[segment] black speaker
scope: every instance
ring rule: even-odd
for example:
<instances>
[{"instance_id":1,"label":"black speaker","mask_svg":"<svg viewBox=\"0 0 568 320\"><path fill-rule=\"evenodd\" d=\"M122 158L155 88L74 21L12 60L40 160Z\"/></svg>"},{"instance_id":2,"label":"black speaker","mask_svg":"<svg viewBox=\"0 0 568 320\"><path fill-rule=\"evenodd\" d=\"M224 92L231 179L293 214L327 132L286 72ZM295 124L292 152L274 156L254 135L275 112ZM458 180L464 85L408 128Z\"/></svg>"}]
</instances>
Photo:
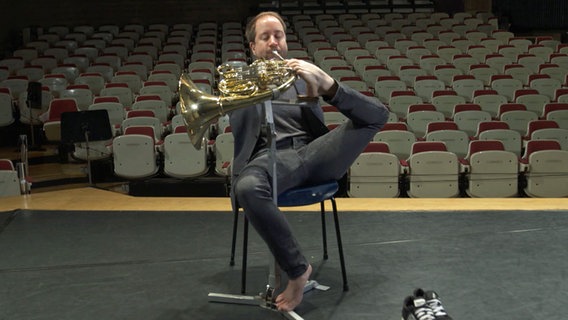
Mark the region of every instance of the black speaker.
<instances>
[{"instance_id":1,"label":"black speaker","mask_svg":"<svg viewBox=\"0 0 568 320\"><path fill-rule=\"evenodd\" d=\"M42 104L42 84L38 82L29 82L27 92L27 98L28 104L30 108L41 108Z\"/></svg>"}]
</instances>

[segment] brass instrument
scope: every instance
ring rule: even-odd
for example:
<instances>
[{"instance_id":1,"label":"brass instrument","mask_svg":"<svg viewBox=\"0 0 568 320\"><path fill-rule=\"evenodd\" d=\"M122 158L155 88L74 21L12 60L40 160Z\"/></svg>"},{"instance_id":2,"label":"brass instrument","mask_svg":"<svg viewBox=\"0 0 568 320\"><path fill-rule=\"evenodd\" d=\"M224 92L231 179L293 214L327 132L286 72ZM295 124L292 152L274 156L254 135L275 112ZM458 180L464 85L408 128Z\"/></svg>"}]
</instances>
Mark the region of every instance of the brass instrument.
<instances>
[{"instance_id":1,"label":"brass instrument","mask_svg":"<svg viewBox=\"0 0 568 320\"><path fill-rule=\"evenodd\" d=\"M287 67L284 61L260 59L248 66L236 67L226 64L220 66L216 69L220 75L220 80L218 86L221 96L211 95L199 89L191 80L187 73L181 74L179 91L181 112L192 144L199 150L202 146L205 134L210 124L228 112L253 105L268 100L276 98L293 84L296 77L293 71Z\"/></svg>"}]
</instances>

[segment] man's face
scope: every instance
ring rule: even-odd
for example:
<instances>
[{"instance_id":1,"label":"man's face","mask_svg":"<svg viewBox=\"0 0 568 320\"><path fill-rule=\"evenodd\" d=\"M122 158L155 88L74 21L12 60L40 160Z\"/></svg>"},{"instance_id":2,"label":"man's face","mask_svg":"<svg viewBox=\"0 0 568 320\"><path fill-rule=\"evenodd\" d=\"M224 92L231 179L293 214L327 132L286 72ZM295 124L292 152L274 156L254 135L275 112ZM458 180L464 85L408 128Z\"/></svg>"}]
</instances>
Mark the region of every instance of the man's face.
<instances>
[{"instance_id":1,"label":"man's face","mask_svg":"<svg viewBox=\"0 0 568 320\"><path fill-rule=\"evenodd\" d=\"M254 55L258 58L273 59L277 57L271 52L275 50L282 56L286 58L287 50L286 35L282 25L278 19L272 16L265 16L256 21L256 33L254 42L250 42L250 47Z\"/></svg>"}]
</instances>

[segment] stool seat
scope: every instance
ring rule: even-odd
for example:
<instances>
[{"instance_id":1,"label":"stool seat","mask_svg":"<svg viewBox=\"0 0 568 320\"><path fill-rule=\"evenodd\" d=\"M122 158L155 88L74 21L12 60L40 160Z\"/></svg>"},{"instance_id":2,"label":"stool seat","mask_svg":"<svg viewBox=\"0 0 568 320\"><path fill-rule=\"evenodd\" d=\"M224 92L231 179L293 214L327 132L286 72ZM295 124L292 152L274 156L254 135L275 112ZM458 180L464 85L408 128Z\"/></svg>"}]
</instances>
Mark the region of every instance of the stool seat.
<instances>
[{"instance_id":1,"label":"stool seat","mask_svg":"<svg viewBox=\"0 0 568 320\"><path fill-rule=\"evenodd\" d=\"M286 191L278 196L278 205L284 207L309 205L321 202L330 198L333 197L338 190L339 186L337 181L332 181L324 184L293 188Z\"/></svg>"}]
</instances>

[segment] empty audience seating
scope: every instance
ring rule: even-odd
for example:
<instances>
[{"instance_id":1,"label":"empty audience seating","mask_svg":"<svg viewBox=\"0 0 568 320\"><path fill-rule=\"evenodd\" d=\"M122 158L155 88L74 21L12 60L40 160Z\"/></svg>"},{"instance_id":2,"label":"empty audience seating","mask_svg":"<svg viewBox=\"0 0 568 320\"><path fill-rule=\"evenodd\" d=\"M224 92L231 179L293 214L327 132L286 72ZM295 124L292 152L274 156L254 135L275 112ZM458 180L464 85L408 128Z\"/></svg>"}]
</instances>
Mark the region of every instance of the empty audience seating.
<instances>
[{"instance_id":1,"label":"empty audience seating","mask_svg":"<svg viewBox=\"0 0 568 320\"><path fill-rule=\"evenodd\" d=\"M340 14L315 11L311 13L283 15L290 25L287 36L289 44L288 56L311 61L340 81L383 102L391 111L389 122L350 168L349 193L351 197L454 197L462 195L473 197L519 197L514 157L523 155L527 164L537 141L556 140L561 151L568 149L568 90L568 49L556 41L546 38L530 40L497 28L497 18L489 14L422 12L352 12ZM126 179L141 179L162 175L179 180L212 173L227 177L232 155L232 135L227 129L227 120L212 124L209 148L197 151L190 143L179 112L179 76L187 71L199 89L218 96L216 68L222 61L241 66L251 61L241 22L226 23L172 24L141 24L64 27L52 27L36 41L32 41L0 61L0 88L4 88L0 125L8 126L17 121L30 121L26 92L29 82L43 82L42 109L33 109L32 123L43 125L49 141L58 141L57 106L63 100L74 101L75 106L64 111L106 109L115 134L111 145L100 144L113 158L116 176ZM533 168L531 164L520 173L528 183L523 192L530 196L566 196L550 186L566 180L563 168ZM345 116L324 103L324 115L327 125L345 122ZM153 115L136 119L126 116L130 111L152 110ZM530 123L539 120L557 124L549 128L531 129ZM556 170L558 177L553 183L548 170ZM458 159L464 160L465 173L460 171ZM457 183L460 177L469 181L463 185ZM141 152L137 159L129 159L136 152ZM80 159L82 150L80 145L76 157ZM139 129L143 125L151 125L151 129ZM407 168L399 160L408 161Z\"/></svg>"}]
</instances>

